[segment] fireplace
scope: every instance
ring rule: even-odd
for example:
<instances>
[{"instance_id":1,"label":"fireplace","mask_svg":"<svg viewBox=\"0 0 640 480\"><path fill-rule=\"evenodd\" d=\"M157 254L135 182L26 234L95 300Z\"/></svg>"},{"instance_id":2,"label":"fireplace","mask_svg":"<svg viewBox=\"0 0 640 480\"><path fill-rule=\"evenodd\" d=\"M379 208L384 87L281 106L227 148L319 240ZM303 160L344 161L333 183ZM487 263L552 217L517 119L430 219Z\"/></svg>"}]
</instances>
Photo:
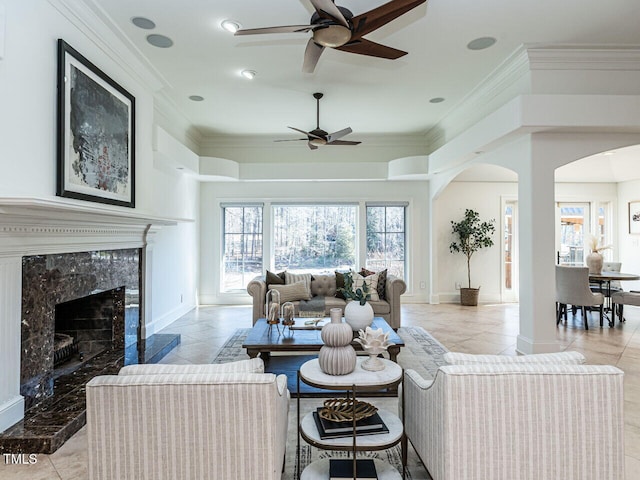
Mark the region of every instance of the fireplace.
<instances>
[{"instance_id":1,"label":"fireplace","mask_svg":"<svg viewBox=\"0 0 640 480\"><path fill-rule=\"evenodd\" d=\"M73 364L79 366L85 361L106 350L120 350L124 359L124 347L137 342L140 319L137 294L140 283L140 253L138 249L117 250L29 256L23 258L21 388L27 410L53 394L54 380L61 375L55 372L55 333L66 336L66 343L59 335L59 343L68 344L71 336L71 349L80 352L73 356ZM71 369L67 368L62 371L67 374ZM108 329L104 322L110 322Z\"/></svg>"},{"instance_id":2,"label":"fireplace","mask_svg":"<svg viewBox=\"0 0 640 480\"><path fill-rule=\"evenodd\" d=\"M155 234L164 226L177 225L175 220L156 217L137 211L55 198L1 197L0 202L0 378L0 453L52 453L85 424L86 404L84 386L94 375L115 374L123 364L157 361L180 342L179 335L148 334L146 328L152 321L150 278ZM81 339L88 329L63 326L56 343L55 313L63 304L96 294L108 296L117 295L103 313L103 317L112 317L113 347L95 339L83 345ZM63 350L68 350L70 363L56 366Z\"/></svg>"},{"instance_id":3,"label":"fireplace","mask_svg":"<svg viewBox=\"0 0 640 480\"><path fill-rule=\"evenodd\" d=\"M98 354L117 348L123 348L124 342L124 316L125 287L123 286L108 291L97 293L55 305L53 350L54 368L54 379L63 374L73 372L85 362L90 360Z\"/></svg>"}]
</instances>

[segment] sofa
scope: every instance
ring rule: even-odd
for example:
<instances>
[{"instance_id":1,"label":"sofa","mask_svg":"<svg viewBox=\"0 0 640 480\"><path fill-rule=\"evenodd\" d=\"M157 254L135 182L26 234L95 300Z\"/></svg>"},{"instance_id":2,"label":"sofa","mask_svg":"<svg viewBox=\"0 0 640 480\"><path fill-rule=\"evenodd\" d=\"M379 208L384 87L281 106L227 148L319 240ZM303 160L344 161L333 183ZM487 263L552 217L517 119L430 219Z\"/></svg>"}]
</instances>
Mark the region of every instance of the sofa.
<instances>
[{"instance_id":1,"label":"sofa","mask_svg":"<svg viewBox=\"0 0 640 480\"><path fill-rule=\"evenodd\" d=\"M286 376L263 373L264 367L260 358L217 365L132 365L123 368L118 375L98 376L89 381L86 388L89 473L90 480L118 480L127 479L150 480L224 479L233 480L280 480L283 470L287 432L290 395L286 385Z\"/></svg>"},{"instance_id":2,"label":"sofa","mask_svg":"<svg viewBox=\"0 0 640 480\"><path fill-rule=\"evenodd\" d=\"M453 358L455 364L440 367L433 380L424 379L414 370L405 370L403 395L406 435L434 480L510 480L557 479L570 480L623 479L625 471L624 451L623 372L612 366L582 364L581 354L555 357L550 354L528 359L519 356L517 363L503 357L493 364L490 357L475 359Z\"/></svg>"},{"instance_id":3,"label":"sofa","mask_svg":"<svg viewBox=\"0 0 640 480\"><path fill-rule=\"evenodd\" d=\"M375 316L384 318L395 331L401 326L401 302L400 297L406 290L406 284L403 279L392 275L387 275L383 286L380 290L379 300L374 299L369 301L373 309ZM338 272L333 274L315 274L311 276L310 285L310 296L311 303L322 300L321 304L324 309L323 315L328 316L330 308L344 308L347 302L344 298L340 298L338 290L339 277L342 274ZM270 272L268 274L255 277L247 284L247 292L252 296L253 312L253 325L260 318L265 318L265 302L268 289L274 286L266 282ZM301 303L307 299L303 295L296 300L292 300L296 315L300 315ZM285 286L294 284L287 284L283 282ZM288 299L294 297L282 297Z\"/></svg>"}]
</instances>

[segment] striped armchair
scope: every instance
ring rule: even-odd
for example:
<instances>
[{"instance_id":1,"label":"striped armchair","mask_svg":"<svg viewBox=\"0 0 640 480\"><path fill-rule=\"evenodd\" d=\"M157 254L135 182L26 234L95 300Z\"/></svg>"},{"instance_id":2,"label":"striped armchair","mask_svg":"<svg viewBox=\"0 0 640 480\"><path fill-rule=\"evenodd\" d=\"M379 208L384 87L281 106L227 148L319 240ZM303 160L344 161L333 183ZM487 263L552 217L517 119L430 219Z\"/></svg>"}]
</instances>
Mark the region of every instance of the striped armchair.
<instances>
[{"instance_id":1,"label":"striped armchair","mask_svg":"<svg viewBox=\"0 0 640 480\"><path fill-rule=\"evenodd\" d=\"M412 370L405 371L404 394L405 427L407 436L434 480L530 480L537 479L590 480L602 479L615 480L624 479L623 388L623 371L611 366L532 363L453 365L440 367L433 381L428 381Z\"/></svg>"},{"instance_id":2,"label":"striped armchair","mask_svg":"<svg viewBox=\"0 0 640 480\"><path fill-rule=\"evenodd\" d=\"M255 359L237 365L146 365L125 367L118 376L98 376L86 384L89 474L90 480L208 480L280 480L284 463L289 405L289 392L286 385L286 376L253 372L262 370L261 360Z\"/></svg>"}]
</instances>

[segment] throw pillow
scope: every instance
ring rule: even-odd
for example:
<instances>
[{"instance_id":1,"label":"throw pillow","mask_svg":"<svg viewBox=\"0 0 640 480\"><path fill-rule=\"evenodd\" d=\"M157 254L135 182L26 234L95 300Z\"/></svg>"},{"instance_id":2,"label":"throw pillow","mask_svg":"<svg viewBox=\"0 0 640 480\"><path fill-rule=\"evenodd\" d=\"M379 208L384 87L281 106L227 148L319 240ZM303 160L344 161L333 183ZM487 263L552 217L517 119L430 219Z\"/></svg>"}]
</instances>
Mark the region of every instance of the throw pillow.
<instances>
[{"instance_id":1,"label":"throw pillow","mask_svg":"<svg viewBox=\"0 0 640 480\"><path fill-rule=\"evenodd\" d=\"M378 272L379 276L377 290L380 300L386 300L386 289L387 273L387 269L381 270L383 271ZM360 274L366 277L372 275L377 272L371 271L363 267Z\"/></svg>"},{"instance_id":2,"label":"throw pillow","mask_svg":"<svg viewBox=\"0 0 640 480\"><path fill-rule=\"evenodd\" d=\"M271 285L276 284L285 284L285 273L284 271L276 274L267 270L266 272L265 281L267 288Z\"/></svg>"},{"instance_id":3,"label":"throw pillow","mask_svg":"<svg viewBox=\"0 0 640 480\"><path fill-rule=\"evenodd\" d=\"M344 283L344 274L340 272L336 271L335 270L336 284L336 292L335 296L336 298L345 299L344 294L339 290L343 288L344 288L345 284Z\"/></svg>"},{"instance_id":4,"label":"throw pillow","mask_svg":"<svg viewBox=\"0 0 640 480\"><path fill-rule=\"evenodd\" d=\"M311 286L312 274L295 274L285 271L285 284L292 284L300 282L304 282L307 291L308 297L307 299L311 298Z\"/></svg>"},{"instance_id":5,"label":"throw pillow","mask_svg":"<svg viewBox=\"0 0 640 480\"><path fill-rule=\"evenodd\" d=\"M356 272L351 272L353 280L353 291L355 292L357 288L361 288L365 282L368 288L368 292L370 295L370 301L379 301L380 299L377 290L377 286L379 277L378 273L364 277Z\"/></svg>"},{"instance_id":6,"label":"throw pillow","mask_svg":"<svg viewBox=\"0 0 640 480\"><path fill-rule=\"evenodd\" d=\"M311 297L306 286L304 282L299 282L286 285L273 285L271 289L276 290L280 293L280 303L290 302L302 300L309 300Z\"/></svg>"}]
</instances>

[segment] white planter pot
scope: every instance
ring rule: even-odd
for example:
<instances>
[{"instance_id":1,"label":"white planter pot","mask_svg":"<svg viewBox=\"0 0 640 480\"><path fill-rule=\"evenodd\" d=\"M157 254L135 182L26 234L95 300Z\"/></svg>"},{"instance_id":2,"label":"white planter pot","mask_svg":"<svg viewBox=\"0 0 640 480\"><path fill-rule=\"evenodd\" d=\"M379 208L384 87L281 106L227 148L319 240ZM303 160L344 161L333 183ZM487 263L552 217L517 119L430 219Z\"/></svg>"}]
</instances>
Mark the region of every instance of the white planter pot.
<instances>
[{"instance_id":1,"label":"white planter pot","mask_svg":"<svg viewBox=\"0 0 640 480\"><path fill-rule=\"evenodd\" d=\"M346 306L344 312L345 321L350 325L353 331L358 331L371 325L374 317L374 312L372 307L368 302L361 306L358 301L349 301Z\"/></svg>"}]
</instances>

